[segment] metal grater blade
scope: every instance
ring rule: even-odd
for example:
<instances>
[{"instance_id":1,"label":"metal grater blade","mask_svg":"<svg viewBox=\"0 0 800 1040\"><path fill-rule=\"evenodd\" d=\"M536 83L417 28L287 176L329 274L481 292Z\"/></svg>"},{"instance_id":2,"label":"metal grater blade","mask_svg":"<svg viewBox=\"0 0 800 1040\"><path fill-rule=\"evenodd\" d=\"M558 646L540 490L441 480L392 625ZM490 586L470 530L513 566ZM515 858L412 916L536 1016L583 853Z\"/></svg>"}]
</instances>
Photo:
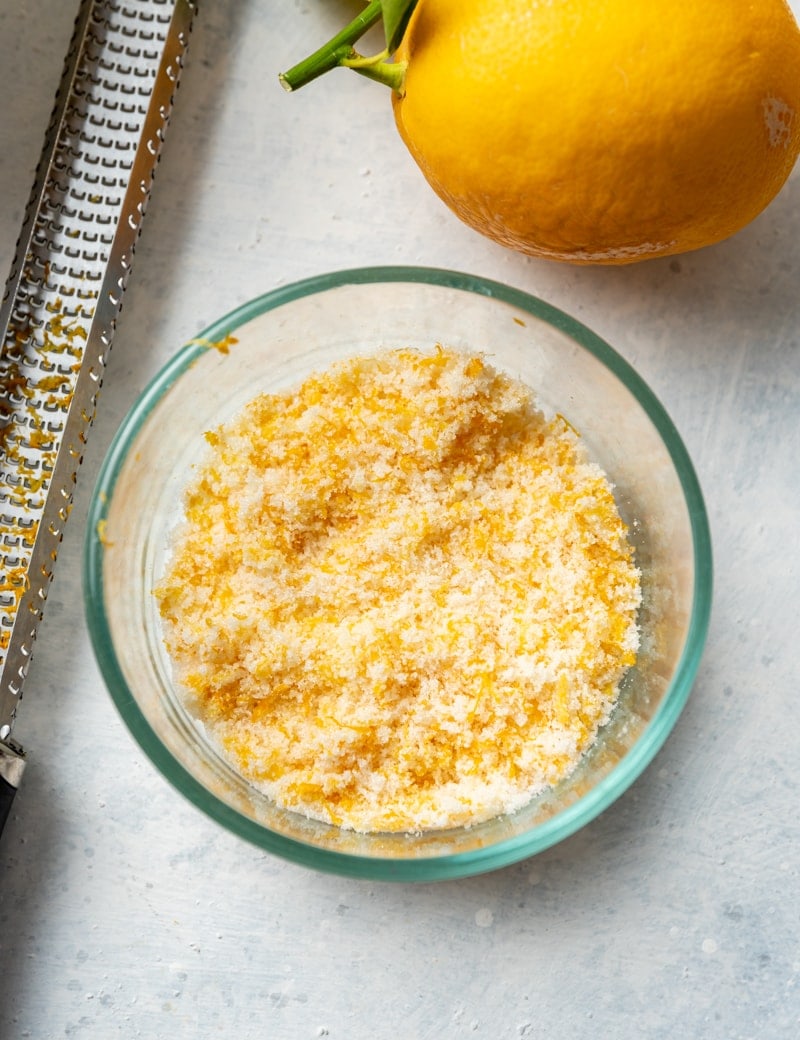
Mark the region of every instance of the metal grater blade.
<instances>
[{"instance_id":1,"label":"metal grater blade","mask_svg":"<svg viewBox=\"0 0 800 1040\"><path fill-rule=\"evenodd\" d=\"M0 830L22 772L22 749L10 737L63 530L72 506L74 489L137 239L171 109L197 4L191 0L82 0L50 124L0 310L0 684Z\"/></svg>"}]
</instances>

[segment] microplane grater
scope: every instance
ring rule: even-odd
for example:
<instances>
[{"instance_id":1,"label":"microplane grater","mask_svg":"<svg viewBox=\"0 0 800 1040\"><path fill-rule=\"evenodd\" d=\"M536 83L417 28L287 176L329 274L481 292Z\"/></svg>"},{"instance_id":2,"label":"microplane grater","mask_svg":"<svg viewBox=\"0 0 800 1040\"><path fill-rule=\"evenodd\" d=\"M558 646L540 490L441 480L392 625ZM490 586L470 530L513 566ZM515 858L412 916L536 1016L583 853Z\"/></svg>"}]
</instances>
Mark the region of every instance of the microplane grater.
<instances>
[{"instance_id":1,"label":"microplane grater","mask_svg":"<svg viewBox=\"0 0 800 1040\"><path fill-rule=\"evenodd\" d=\"M0 832L5 822L24 767L24 751L11 734L59 545L72 506L74 489L140 228L174 99L197 4L192 0L82 0L0 310L0 727Z\"/></svg>"}]
</instances>

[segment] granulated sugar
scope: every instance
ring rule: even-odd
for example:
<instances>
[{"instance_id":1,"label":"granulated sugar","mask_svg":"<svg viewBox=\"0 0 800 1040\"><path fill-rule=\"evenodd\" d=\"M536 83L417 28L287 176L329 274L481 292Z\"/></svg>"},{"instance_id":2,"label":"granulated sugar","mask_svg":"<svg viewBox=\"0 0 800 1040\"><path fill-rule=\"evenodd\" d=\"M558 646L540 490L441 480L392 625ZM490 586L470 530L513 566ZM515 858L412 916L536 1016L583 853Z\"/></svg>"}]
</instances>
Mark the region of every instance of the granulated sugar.
<instances>
[{"instance_id":1,"label":"granulated sugar","mask_svg":"<svg viewBox=\"0 0 800 1040\"><path fill-rule=\"evenodd\" d=\"M544 418L528 388L491 368L486 359L439 348L430 354L405 349L340 362L293 390L256 398L235 421L208 434L209 452L186 495L185 514L158 597L168 651L189 705L239 772L285 807L358 831L416 830L470 824L515 809L572 771L615 705L620 680L636 658L639 578L607 478L585 456L579 438L562 417Z\"/></svg>"}]
</instances>

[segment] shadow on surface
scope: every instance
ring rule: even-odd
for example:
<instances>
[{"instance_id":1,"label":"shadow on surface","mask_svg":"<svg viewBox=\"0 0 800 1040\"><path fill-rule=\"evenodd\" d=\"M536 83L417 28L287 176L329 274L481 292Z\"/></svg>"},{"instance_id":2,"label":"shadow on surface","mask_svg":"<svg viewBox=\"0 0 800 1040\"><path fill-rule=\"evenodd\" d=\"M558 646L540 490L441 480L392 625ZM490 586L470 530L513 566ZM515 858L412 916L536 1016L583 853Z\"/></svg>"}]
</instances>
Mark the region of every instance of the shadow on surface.
<instances>
[{"instance_id":1,"label":"shadow on surface","mask_svg":"<svg viewBox=\"0 0 800 1040\"><path fill-rule=\"evenodd\" d=\"M701 250L623 267L587 267L576 270L576 285L602 294L604 307L617 316L640 315L643 298L653 310L655 330L673 313L688 333L682 341L670 340L670 351L675 365L694 360L699 349L710 362L725 362L727 344L763 342L783 330L789 314L797 316L800 303L796 290L800 251L796 260L787 260L787 242L800 243L800 169L765 211L746 227L727 240ZM645 336L640 324L632 330Z\"/></svg>"}]
</instances>

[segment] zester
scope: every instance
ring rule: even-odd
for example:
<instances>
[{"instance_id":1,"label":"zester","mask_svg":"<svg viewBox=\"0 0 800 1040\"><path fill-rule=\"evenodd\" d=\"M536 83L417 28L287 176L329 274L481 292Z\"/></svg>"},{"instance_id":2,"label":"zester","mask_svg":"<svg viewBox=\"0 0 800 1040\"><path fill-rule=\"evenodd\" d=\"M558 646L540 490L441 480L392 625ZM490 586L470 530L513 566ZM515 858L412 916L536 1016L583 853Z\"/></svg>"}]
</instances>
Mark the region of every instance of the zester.
<instances>
[{"instance_id":1,"label":"zester","mask_svg":"<svg viewBox=\"0 0 800 1040\"><path fill-rule=\"evenodd\" d=\"M83 0L79 6L72 40L0 310L0 696L0 831L5 823L24 768L24 751L11 734L58 550L71 509L75 485L123 295L185 55L196 5L192 0Z\"/></svg>"}]
</instances>

